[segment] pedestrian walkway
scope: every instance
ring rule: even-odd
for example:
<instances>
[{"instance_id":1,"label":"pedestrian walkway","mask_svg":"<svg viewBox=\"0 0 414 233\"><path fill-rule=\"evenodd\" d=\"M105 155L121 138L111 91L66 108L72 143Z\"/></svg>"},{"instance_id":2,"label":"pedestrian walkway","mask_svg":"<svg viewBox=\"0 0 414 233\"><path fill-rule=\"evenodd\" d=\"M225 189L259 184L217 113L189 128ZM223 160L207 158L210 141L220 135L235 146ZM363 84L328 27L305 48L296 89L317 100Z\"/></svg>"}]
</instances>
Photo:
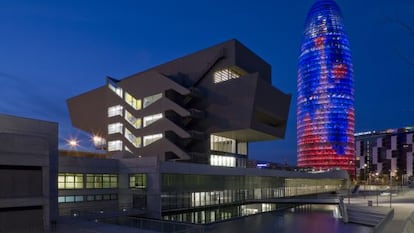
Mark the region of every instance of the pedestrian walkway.
<instances>
[{"instance_id":1,"label":"pedestrian walkway","mask_svg":"<svg viewBox=\"0 0 414 233\"><path fill-rule=\"evenodd\" d=\"M383 233L402 233L403 231L404 225L408 218L414 211L414 189L410 189L399 193L395 196L384 195L382 196L378 194L376 195L365 196L361 195L357 197L353 197L350 199L350 203L359 205L368 206L371 200L372 206L377 206L377 199L378 201L378 206L392 208L394 208L394 216L392 220L384 227Z\"/></svg>"}]
</instances>

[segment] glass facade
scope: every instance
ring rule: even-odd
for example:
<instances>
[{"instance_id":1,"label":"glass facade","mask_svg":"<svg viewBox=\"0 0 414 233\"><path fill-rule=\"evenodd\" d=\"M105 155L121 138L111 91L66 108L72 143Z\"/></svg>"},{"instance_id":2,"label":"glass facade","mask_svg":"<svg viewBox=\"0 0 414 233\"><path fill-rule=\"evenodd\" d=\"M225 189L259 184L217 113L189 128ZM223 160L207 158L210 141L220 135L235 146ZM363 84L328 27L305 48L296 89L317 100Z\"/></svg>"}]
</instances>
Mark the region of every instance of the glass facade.
<instances>
[{"instance_id":1,"label":"glass facade","mask_svg":"<svg viewBox=\"0 0 414 233\"><path fill-rule=\"evenodd\" d=\"M163 217L164 220L167 220L181 222L185 222L197 224L206 224L233 218L255 214L265 212L272 211L276 210L276 204L261 203L259 204L250 204L233 206L229 206L218 208L209 209L203 210L189 211L171 214L165 214ZM283 207L287 205L279 205Z\"/></svg>"},{"instance_id":2,"label":"glass facade","mask_svg":"<svg viewBox=\"0 0 414 233\"><path fill-rule=\"evenodd\" d=\"M206 207L227 204L225 205L244 203L251 201L264 201L267 199L327 192L336 191L344 187L344 180L326 179L286 179L282 177L237 176L203 175L173 174L162 174L162 210L189 209L196 207Z\"/></svg>"},{"instance_id":3,"label":"glass facade","mask_svg":"<svg viewBox=\"0 0 414 233\"><path fill-rule=\"evenodd\" d=\"M301 48L298 65L297 94L297 131L298 153L298 165L302 167L311 167L319 169L326 169L338 167L354 175L354 103L353 70L349 41L345 31L339 7L333 0L318 0L312 7L307 17L305 25L304 38Z\"/></svg>"}]
</instances>

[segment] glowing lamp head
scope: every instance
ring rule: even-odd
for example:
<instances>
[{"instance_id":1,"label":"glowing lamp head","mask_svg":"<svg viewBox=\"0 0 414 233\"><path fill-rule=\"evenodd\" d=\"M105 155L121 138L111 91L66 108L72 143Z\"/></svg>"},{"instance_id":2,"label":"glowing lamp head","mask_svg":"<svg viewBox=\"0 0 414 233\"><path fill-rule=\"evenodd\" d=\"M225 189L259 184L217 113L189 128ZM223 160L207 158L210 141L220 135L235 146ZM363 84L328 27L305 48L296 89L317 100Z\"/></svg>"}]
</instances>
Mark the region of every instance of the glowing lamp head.
<instances>
[{"instance_id":1,"label":"glowing lamp head","mask_svg":"<svg viewBox=\"0 0 414 233\"><path fill-rule=\"evenodd\" d=\"M71 148L75 148L79 146L79 144L78 140L74 139L70 139L69 141L68 139L68 144Z\"/></svg>"}]
</instances>

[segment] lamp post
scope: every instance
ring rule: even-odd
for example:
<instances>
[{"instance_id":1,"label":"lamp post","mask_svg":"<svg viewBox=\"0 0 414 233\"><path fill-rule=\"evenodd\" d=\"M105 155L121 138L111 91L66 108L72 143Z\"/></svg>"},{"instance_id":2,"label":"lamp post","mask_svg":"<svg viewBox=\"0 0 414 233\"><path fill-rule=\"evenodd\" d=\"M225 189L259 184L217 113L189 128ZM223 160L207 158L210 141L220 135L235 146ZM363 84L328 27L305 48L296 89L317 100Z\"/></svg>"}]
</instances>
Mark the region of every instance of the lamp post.
<instances>
[{"instance_id":1,"label":"lamp post","mask_svg":"<svg viewBox=\"0 0 414 233\"><path fill-rule=\"evenodd\" d=\"M379 172L375 173L375 177L376 191L376 200L377 206L378 208L378 204L379 192L378 187L377 180L379 173L377 173Z\"/></svg>"},{"instance_id":2,"label":"lamp post","mask_svg":"<svg viewBox=\"0 0 414 233\"><path fill-rule=\"evenodd\" d=\"M367 165L365 162L364 167L364 193L366 190L367 176ZM365 195L364 196L365 198Z\"/></svg>"},{"instance_id":3,"label":"lamp post","mask_svg":"<svg viewBox=\"0 0 414 233\"><path fill-rule=\"evenodd\" d=\"M392 171L390 168L390 183L389 181L390 188L389 192L390 200L390 209L392 206Z\"/></svg>"}]
</instances>

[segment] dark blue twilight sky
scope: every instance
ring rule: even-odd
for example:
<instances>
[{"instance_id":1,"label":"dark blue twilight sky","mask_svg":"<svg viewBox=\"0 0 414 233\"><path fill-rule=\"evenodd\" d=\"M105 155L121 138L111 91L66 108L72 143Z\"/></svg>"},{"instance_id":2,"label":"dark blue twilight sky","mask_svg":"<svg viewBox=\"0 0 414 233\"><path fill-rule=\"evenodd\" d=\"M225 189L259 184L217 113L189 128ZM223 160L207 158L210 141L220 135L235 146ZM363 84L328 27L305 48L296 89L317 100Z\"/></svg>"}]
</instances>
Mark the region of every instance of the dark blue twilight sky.
<instances>
[{"instance_id":1,"label":"dark blue twilight sky","mask_svg":"<svg viewBox=\"0 0 414 233\"><path fill-rule=\"evenodd\" d=\"M285 1L279 0L258 0L254 1L238 0L195 0L105 1L72 0L68 1L16 0L1 0L0 5L0 30L1 34L0 53L0 113L60 122L60 141L63 147L66 138L84 135L71 127L65 101L66 99L104 84L106 75L120 78L235 37L272 65L273 73L273 85L285 92L293 95L287 131L285 140L250 144L250 158L296 164L296 87L297 59L305 17L314 0ZM414 36L391 20L400 20L414 27L414 0L338 0L344 16L346 28L350 38L353 56L355 85L356 131L400 127L414 124L413 88L414 84L414 65L410 65L401 57L408 56L414 61ZM91 142L80 142L86 148Z\"/></svg>"}]
</instances>

